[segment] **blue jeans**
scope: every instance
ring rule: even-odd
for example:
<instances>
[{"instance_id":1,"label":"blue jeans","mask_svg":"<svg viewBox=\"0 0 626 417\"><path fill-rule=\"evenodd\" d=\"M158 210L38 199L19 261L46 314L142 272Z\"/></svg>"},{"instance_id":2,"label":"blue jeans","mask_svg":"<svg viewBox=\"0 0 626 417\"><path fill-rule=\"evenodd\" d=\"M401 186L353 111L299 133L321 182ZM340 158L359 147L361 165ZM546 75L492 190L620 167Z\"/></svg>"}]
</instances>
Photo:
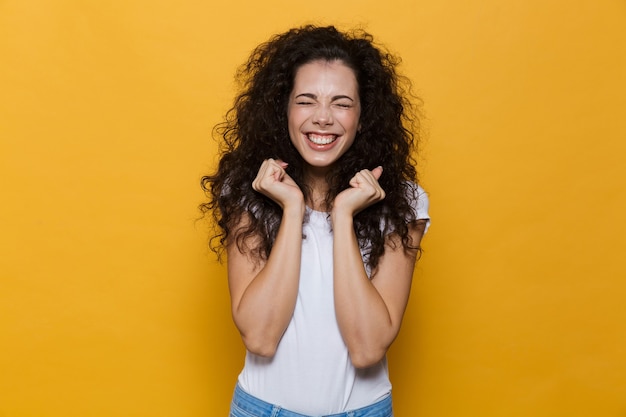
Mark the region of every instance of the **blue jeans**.
<instances>
[{"instance_id":1,"label":"blue jeans","mask_svg":"<svg viewBox=\"0 0 626 417\"><path fill-rule=\"evenodd\" d=\"M284 409L279 406L267 403L245 392L237 384L233 397L229 417L313 417L294 412ZM391 394L388 396L374 404L358 409L336 414L321 416L319 417L393 417Z\"/></svg>"}]
</instances>

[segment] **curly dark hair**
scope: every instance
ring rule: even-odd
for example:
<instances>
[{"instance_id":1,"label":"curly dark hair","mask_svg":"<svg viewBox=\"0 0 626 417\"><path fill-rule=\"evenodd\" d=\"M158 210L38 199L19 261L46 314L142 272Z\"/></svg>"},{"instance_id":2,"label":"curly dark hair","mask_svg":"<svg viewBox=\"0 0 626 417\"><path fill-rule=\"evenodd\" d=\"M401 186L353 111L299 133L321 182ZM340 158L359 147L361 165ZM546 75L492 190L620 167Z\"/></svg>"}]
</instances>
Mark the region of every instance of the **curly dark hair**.
<instances>
[{"instance_id":1,"label":"curly dark hair","mask_svg":"<svg viewBox=\"0 0 626 417\"><path fill-rule=\"evenodd\" d=\"M209 200L199 206L203 214L210 213L217 227L209 245L220 256L227 240L235 242L242 253L247 252L256 260L267 259L276 236L282 213L281 209L274 201L253 190L252 183L262 162L269 157L289 161L287 172L301 188L307 201L311 191L306 187L304 162L289 138L287 114L288 99L293 87L296 71L303 65L317 60L340 61L355 72L361 105L360 129L351 147L333 166L327 176L329 190L325 203L329 208L337 194L349 187L349 181L360 169L384 166L384 172L379 181L386 194L386 198L358 213L354 218L354 227L361 249L367 248L366 263L373 271L385 249L385 236L391 232L396 233L405 249L420 249L411 243L408 226L416 217L409 201L418 181L413 154L417 143L419 122L409 80L395 72L400 59L374 43L372 36L363 30L341 32L332 26L322 27L308 25L276 35L255 49L246 63L239 68L236 77L241 91L223 120L213 131L221 139L219 164L216 173L202 177L201 185ZM249 219L241 226L244 216Z\"/></svg>"}]
</instances>

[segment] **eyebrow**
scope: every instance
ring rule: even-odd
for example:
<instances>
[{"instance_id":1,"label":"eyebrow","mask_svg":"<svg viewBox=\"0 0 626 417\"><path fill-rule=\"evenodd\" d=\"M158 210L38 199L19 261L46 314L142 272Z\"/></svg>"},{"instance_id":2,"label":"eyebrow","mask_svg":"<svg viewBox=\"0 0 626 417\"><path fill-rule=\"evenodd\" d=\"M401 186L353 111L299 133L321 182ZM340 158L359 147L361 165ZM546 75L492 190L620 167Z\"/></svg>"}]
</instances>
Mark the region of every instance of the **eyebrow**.
<instances>
[{"instance_id":1,"label":"eyebrow","mask_svg":"<svg viewBox=\"0 0 626 417\"><path fill-rule=\"evenodd\" d=\"M331 101L334 101L342 99L347 99L353 102L354 102L354 99L346 95L337 95L332 97ZM312 99L317 99L317 95L310 93L300 93L302 94L298 94L295 98L304 97Z\"/></svg>"}]
</instances>

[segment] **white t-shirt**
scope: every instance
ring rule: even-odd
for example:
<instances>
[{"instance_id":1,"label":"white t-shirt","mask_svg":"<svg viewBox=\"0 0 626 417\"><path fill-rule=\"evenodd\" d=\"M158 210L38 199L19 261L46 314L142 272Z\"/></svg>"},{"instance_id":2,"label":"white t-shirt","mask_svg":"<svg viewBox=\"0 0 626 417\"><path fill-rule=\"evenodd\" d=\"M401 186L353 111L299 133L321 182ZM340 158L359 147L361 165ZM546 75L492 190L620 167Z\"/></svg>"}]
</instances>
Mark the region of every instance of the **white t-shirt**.
<instances>
[{"instance_id":1,"label":"white t-shirt","mask_svg":"<svg viewBox=\"0 0 626 417\"><path fill-rule=\"evenodd\" d=\"M247 352L244 369L239 376L238 382L244 391L262 400L295 412L310 415L321 415L334 414L371 405L391 392L386 359L367 369L357 369L351 363L347 348L341 336L334 310L333 285L333 237L327 213L307 209L309 219L303 226L303 234L299 288L294 314L272 358L265 358ZM429 219L427 194L418 186L413 206L418 219Z\"/></svg>"}]
</instances>

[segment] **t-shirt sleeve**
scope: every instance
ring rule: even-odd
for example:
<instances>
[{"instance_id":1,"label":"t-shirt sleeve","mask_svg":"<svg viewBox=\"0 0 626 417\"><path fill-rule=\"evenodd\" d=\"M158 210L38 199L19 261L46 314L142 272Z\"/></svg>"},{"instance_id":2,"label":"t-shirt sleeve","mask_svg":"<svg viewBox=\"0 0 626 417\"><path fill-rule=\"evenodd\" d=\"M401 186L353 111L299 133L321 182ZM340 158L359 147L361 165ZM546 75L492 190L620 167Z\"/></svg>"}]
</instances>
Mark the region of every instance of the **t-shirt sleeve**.
<instances>
[{"instance_id":1,"label":"t-shirt sleeve","mask_svg":"<svg viewBox=\"0 0 626 417\"><path fill-rule=\"evenodd\" d=\"M426 220L426 224L424 234L428 230L431 221L429 214L429 200L428 195L422 187L416 184L412 189L411 204L415 214L415 218L418 220Z\"/></svg>"}]
</instances>

